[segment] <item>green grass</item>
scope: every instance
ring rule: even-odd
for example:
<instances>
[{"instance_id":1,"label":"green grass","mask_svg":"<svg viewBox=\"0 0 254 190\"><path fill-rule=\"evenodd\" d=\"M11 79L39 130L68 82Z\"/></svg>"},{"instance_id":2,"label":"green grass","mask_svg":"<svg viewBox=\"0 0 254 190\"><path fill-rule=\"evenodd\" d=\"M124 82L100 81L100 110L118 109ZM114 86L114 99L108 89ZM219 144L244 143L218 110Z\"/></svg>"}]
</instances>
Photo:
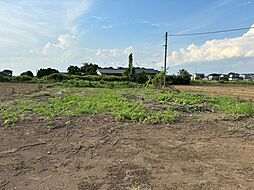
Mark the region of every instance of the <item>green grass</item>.
<instances>
[{"instance_id":1,"label":"green grass","mask_svg":"<svg viewBox=\"0 0 254 190\"><path fill-rule=\"evenodd\" d=\"M243 117L247 117L254 116L254 104L252 101L242 100L238 98L224 97L220 97L204 95L200 94L188 93L169 93L167 94L163 94L158 96L158 100L162 102L174 102L183 105L201 105L204 107L209 108L213 110L217 110L222 112L222 113L228 117L232 117L236 119Z\"/></svg>"},{"instance_id":2,"label":"green grass","mask_svg":"<svg viewBox=\"0 0 254 190\"><path fill-rule=\"evenodd\" d=\"M91 115L102 114L111 115L115 117L117 121L122 121L129 120L134 122L145 123L161 123L172 122L176 120L179 115L176 111L166 110L158 111L148 110L141 102L129 100L125 98L118 93L114 90L108 89L87 89L83 91L75 89L58 96L53 96L46 93L45 97L47 101L34 98L38 96L33 94L33 98L20 100L14 101L8 104L2 106L1 111L1 115L6 125L11 124L15 122L19 119L25 118L35 114L42 117L47 118L52 118L60 116L72 116Z\"/></svg>"},{"instance_id":3,"label":"green grass","mask_svg":"<svg viewBox=\"0 0 254 190\"><path fill-rule=\"evenodd\" d=\"M2 123L8 126L24 118L33 116L33 115L49 119L60 116L70 116L68 117L87 115L109 115L114 117L118 121L127 121L151 124L168 123L176 121L179 118L186 112L198 112L211 111L220 113L225 118L231 118L236 119L254 116L254 103L251 101L243 100L236 98L209 96L200 94L188 93L179 93L163 91L147 88L120 88L118 85L114 88L87 88L74 88L72 85L70 89L65 87L66 83L63 83L61 87L51 89L50 91L36 93L30 96L30 97L18 99L14 101L0 103L0 119Z\"/></svg>"},{"instance_id":4,"label":"green grass","mask_svg":"<svg viewBox=\"0 0 254 190\"><path fill-rule=\"evenodd\" d=\"M91 81L73 80L69 80L69 81L57 83L54 84L55 87L72 88L107 88L111 89L120 88L137 88L144 87L144 85L136 83L128 82L129 81L121 82L116 82L98 81Z\"/></svg>"}]
</instances>

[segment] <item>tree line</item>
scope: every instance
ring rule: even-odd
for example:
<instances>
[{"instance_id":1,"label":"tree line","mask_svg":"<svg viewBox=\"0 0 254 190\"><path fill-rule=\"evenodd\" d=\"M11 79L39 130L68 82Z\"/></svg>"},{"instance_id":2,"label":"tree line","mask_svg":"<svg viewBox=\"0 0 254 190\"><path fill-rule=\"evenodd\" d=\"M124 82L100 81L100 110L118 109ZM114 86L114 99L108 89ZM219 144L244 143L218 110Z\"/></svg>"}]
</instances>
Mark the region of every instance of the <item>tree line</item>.
<instances>
[{"instance_id":1,"label":"tree line","mask_svg":"<svg viewBox=\"0 0 254 190\"><path fill-rule=\"evenodd\" d=\"M163 86L165 78L166 85L175 84L190 84L191 76L186 70L180 70L177 75L172 75L168 76L165 72L161 72L154 76L152 76L144 72L140 73L135 73L135 69L133 66L133 56L131 53L129 56L129 63L128 68L125 69L124 76L118 77L109 76L106 78L101 76L97 76L97 71L100 67L98 65L91 63L85 63L80 67L71 65L67 69L67 73L60 73L57 69L49 68L42 68L37 71L36 77L40 79L45 77L53 79L56 81L62 81L72 79L96 80L100 80L115 81L113 80L120 81L126 81L140 83L144 84L146 83L148 84L153 83L155 87L159 88ZM25 71L18 76L12 81L16 82L27 81L31 80L35 76L32 71ZM5 70L0 73L0 81L5 82L9 81L5 78L12 77L12 70ZM74 76L72 77L66 77L69 76Z\"/></svg>"}]
</instances>

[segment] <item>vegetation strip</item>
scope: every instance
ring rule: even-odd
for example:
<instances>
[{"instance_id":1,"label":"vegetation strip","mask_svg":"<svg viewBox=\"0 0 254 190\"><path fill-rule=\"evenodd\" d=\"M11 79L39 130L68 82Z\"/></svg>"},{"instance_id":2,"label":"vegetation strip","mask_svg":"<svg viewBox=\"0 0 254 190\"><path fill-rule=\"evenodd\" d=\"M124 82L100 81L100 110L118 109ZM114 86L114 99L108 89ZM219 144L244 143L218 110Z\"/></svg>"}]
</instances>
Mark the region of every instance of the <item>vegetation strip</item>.
<instances>
[{"instance_id":1,"label":"vegetation strip","mask_svg":"<svg viewBox=\"0 0 254 190\"><path fill-rule=\"evenodd\" d=\"M174 122L184 114L184 112L217 112L222 114L222 117L227 118L231 117L234 119L238 119L244 117L249 117L254 115L254 105L252 101L243 100L236 98L221 97L209 96L200 94L175 92L170 92L147 88L115 88L111 89L101 88L54 88L50 91L44 91L35 93L29 97L27 97L5 103L1 103L0 114L3 124L8 126L22 119L36 115L45 118L45 120L50 122L51 118L62 116L74 116L89 115L104 114L114 116L117 121L124 121L128 120L134 122L153 124ZM77 87L74 83L72 87Z\"/></svg>"}]
</instances>

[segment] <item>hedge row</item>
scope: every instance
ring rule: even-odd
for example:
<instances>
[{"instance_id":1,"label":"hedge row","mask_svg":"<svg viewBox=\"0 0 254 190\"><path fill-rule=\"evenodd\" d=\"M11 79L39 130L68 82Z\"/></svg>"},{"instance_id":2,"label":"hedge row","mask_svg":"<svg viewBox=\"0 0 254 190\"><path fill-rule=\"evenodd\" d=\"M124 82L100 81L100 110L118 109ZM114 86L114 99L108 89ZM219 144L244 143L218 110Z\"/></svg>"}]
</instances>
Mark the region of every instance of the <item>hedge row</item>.
<instances>
[{"instance_id":1,"label":"hedge row","mask_svg":"<svg viewBox=\"0 0 254 190\"><path fill-rule=\"evenodd\" d=\"M121 82L128 81L128 77L120 76L107 76L89 75L82 76L76 75L69 75L57 73L53 74L42 78L46 81L56 81L58 82L72 80L76 80L93 81L98 81L117 82Z\"/></svg>"},{"instance_id":2,"label":"hedge row","mask_svg":"<svg viewBox=\"0 0 254 190\"><path fill-rule=\"evenodd\" d=\"M8 77L0 76L0 82L23 82L32 81L33 78L28 76L20 76Z\"/></svg>"},{"instance_id":3,"label":"hedge row","mask_svg":"<svg viewBox=\"0 0 254 190\"><path fill-rule=\"evenodd\" d=\"M92 81L97 81L116 82L123 82L128 81L128 77L122 76L106 76L88 75L83 76L75 75L70 75L58 73L53 74L48 76L46 76L40 79L36 79L33 81L48 82L59 82L71 80L75 80ZM32 77L26 76L22 76L8 77L0 76L0 82L23 82L32 81L33 79Z\"/></svg>"}]
</instances>

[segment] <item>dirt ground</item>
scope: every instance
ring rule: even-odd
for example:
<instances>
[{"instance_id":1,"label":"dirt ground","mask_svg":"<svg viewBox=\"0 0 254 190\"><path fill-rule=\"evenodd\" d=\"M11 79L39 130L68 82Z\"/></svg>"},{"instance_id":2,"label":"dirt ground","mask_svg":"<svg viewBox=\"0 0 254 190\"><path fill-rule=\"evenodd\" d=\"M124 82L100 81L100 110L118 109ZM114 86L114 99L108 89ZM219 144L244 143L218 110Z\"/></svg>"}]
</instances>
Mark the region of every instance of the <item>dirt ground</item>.
<instances>
[{"instance_id":1,"label":"dirt ground","mask_svg":"<svg viewBox=\"0 0 254 190\"><path fill-rule=\"evenodd\" d=\"M187 86L175 86L175 88L181 91L193 92L200 93L208 94L212 95L229 96L242 98L246 99L250 99L254 100L254 85L191 85Z\"/></svg>"},{"instance_id":2,"label":"dirt ground","mask_svg":"<svg viewBox=\"0 0 254 190\"><path fill-rule=\"evenodd\" d=\"M71 118L65 117L55 118L52 122L47 124L40 117L31 118L18 122L13 128L5 128L0 126L0 190L63 190L100 190L131 190L135 188L141 190L178 190L187 189L193 190L226 189L232 190L238 189L254 190L254 118L249 118L237 121L221 121L215 113L191 114L172 124L162 125L146 125L130 123L118 123L112 117L103 115L95 116L86 116ZM36 90L33 85L26 84L14 85L15 93L10 90L8 85L0 84L0 101L6 101L30 93Z\"/></svg>"}]
</instances>

